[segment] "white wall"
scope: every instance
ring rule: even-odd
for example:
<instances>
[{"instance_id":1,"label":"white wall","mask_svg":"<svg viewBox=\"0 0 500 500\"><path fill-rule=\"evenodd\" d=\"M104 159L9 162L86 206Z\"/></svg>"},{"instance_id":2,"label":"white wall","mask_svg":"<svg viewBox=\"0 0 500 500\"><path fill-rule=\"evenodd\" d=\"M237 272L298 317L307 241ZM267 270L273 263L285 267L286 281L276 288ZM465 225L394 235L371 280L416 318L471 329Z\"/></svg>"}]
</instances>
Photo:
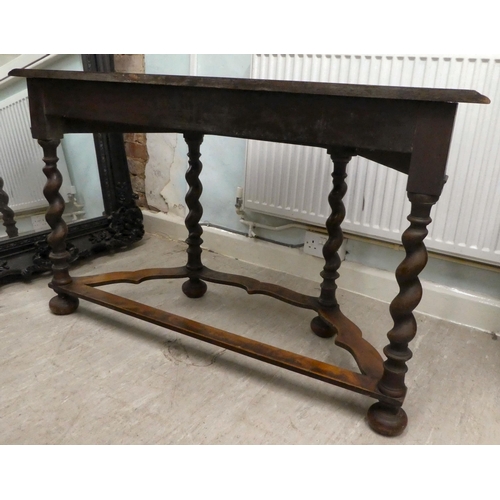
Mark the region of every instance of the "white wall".
<instances>
[{"instance_id":1,"label":"white wall","mask_svg":"<svg viewBox=\"0 0 500 500\"><path fill-rule=\"evenodd\" d=\"M21 54L0 54L0 66L6 65L7 63L16 58Z\"/></svg>"}]
</instances>

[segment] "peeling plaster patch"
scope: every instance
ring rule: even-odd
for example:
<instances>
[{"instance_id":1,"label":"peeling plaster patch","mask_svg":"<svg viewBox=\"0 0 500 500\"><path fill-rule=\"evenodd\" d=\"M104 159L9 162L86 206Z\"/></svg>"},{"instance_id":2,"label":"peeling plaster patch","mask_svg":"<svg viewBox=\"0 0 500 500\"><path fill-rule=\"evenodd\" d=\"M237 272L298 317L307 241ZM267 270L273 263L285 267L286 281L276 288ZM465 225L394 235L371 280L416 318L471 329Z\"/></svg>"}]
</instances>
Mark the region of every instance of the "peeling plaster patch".
<instances>
[{"instance_id":1,"label":"peeling plaster patch","mask_svg":"<svg viewBox=\"0 0 500 500\"><path fill-rule=\"evenodd\" d=\"M148 134L148 141L149 161L146 168L145 190L148 204L165 213L169 212L176 215L185 216L184 198L185 194L185 182L184 177L187 164L187 159L184 148L180 147L177 134Z\"/></svg>"},{"instance_id":2,"label":"peeling plaster patch","mask_svg":"<svg viewBox=\"0 0 500 500\"><path fill-rule=\"evenodd\" d=\"M171 146L171 156L172 160L169 166L169 180L160 192L160 195L166 204L171 208L170 212L175 215L186 217L186 211L185 202L186 188L185 173L187 169L187 146L183 141L179 141L179 134L170 134L174 142Z\"/></svg>"}]
</instances>

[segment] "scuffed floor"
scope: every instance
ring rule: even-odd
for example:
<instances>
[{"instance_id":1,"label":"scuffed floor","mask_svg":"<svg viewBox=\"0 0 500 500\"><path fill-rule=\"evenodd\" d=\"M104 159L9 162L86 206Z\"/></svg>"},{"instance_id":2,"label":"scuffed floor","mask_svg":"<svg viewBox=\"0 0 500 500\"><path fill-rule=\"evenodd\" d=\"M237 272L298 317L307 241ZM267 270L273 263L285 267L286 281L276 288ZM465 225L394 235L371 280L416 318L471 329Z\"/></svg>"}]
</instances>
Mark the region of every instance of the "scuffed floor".
<instances>
[{"instance_id":1,"label":"scuffed floor","mask_svg":"<svg viewBox=\"0 0 500 500\"><path fill-rule=\"evenodd\" d=\"M29 284L15 283L0 287L0 444L500 444L500 342L480 331L417 314L419 332L411 347L414 354L407 377L408 393L404 406L410 422L402 437L387 439L371 432L365 421L366 410L374 401L369 398L307 378L82 301L76 314L60 317L49 314L47 303L54 293L47 287L48 277L40 277ZM309 324L314 312L295 308L265 296L249 296L242 289L211 284L204 298L191 301L180 292L181 280L154 280L138 285L117 284L105 288L126 296L208 324L345 367L356 368L352 358L329 339L321 339L310 333ZM76 276L119 270L182 265L185 259L184 244L148 234L143 242L132 249L112 256L99 257L72 270ZM343 312L363 330L365 336L379 351L387 343L386 334L392 325L386 304L340 290L339 299ZM318 294L319 284L206 252L203 261L210 267L280 284L308 294Z\"/></svg>"}]
</instances>

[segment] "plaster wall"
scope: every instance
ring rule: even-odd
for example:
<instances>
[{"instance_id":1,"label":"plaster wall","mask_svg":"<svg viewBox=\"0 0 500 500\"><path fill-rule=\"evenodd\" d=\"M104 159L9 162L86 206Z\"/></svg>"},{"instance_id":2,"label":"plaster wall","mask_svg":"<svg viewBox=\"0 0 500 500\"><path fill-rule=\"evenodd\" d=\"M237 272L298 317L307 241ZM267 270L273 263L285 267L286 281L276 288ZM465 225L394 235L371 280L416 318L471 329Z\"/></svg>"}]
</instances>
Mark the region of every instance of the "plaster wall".
<instances>
[{"instance_id":1,"label":"plaster wall","mask_svg":"<svg viewBox=\"0 0 500 500\"><path fill-rule=\"evenodd\" d=\"M246 141L224 137L206 136L203 143L201 160L205 168L202 173L204 214L202 221L224 227L236 232L245 232L245 226L239 223L239 218L234 209L237 186L243 186L246 152ZM181 216L186 216L185 196L187 187L184 177L187 166L187 147L181 134L148 134L148 145L149 161L146 167L146 195L149 208ZM145 54L145 71L151 74L173 74L178 75L195 74L201 76L250 77L251 55L171 55Z\"/></svg>"}]
</instances>

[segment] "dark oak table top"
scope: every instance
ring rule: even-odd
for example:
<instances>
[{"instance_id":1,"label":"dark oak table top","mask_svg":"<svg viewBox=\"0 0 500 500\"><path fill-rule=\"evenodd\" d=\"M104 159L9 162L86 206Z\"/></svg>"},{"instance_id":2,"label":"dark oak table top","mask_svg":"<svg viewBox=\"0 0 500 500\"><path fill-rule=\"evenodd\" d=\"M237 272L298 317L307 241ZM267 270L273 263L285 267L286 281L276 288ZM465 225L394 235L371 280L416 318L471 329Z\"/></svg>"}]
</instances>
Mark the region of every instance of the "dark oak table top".
<instances>
[{"instance_id":1,"label":"dark oak table top","mask_svg":"<svg viewBox=\"0 0 500 500\"><path fill-rule=\"evenodd\" d=\"M345 150L352 155L359 155L409 175L407 191L439 196L444 182L446 165L456 111L458 103L487 104L490 99L472 90L440 89L228 78L109 73L96 73L50 70L14 69L8 75L26 77L29 91L32 134L37 139L62 138L65 133L160 132L199 133Z\"/></svg>"},{"instance_id":2,"label":"dark oak table top","mask_svg":"<svg viewBox=\"0 0 500 500\"><path fill-rule=\"evenodd\" d=\"M488 98L473 90L424 88L333 83L237 78L182 76L123 73L98 73L71 71L15 69L10 72L8 76L17 76L29 78L57 79L118 83L132 83L154 85L228 89L237 90L249 90L265 92L278 92L325 95L347 97L361 97L377 99L388 99L447 102L480 103L486 104L490 102Z\"/></svg>"}]
</instances>

